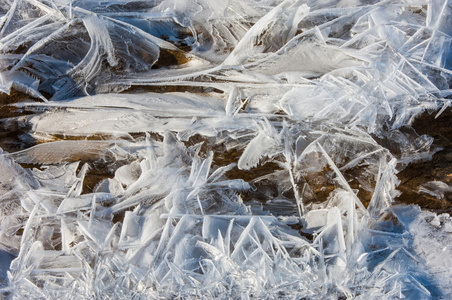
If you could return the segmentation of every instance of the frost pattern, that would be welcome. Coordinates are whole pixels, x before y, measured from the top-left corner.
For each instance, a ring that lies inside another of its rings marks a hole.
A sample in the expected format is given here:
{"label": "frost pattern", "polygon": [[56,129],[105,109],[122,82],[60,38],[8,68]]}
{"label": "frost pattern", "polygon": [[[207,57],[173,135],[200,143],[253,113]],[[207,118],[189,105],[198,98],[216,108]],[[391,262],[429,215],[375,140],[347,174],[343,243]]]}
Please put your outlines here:
{"label": "frost pattern", "polygon": [[[109,138],[99,141],[80,139],[45,143],[14,153],[0,153],[0,247],[16,255],[8,272],[8,283],[1,292],[14,299],[76,299],[109,298],[122,299],[193,298],[243,299],[394,298],[428,299],[452,296],[450,285],[451,272],[441,260],[452,258],[450,248],[452,225],[451,216],[430,214],[411,207],[392,207],[398,181],[398,166],[431,156],[431,136],[408,136],[399,129],[410,124],[418,113],[450,106],[451,58],[451,2],[446,0],[418,1],[362,1],[240,0],[220,1],[196,0],[130,1],[4,0],[0,5],[0,91],[8,93],[15,89],[41,100],[16,103],[16,107],[42,113],[25,117],[34,138],[64,135],[75,137],[102,135]],[[105,163],[115,174],[99,182],[90,193],[83,193],[83,183],[92,165]],[[230,177],[231,170],[251,173],[267,161],[276,166],[271,173],[250,179]],[[451,187],[433,181],[420,189],[441,197]],[[393,154],[375,140],[390,138],[402,154]],[[241,153],[236,162],[220,162],[223,151]],[[42,165],[31,170],[22,168],[19,164]],[[144,138],[133,138],[135,132],[147,132]],[[174,87],[159,93],[155,88]],[[188,143],[199,136],[202,143]]]}

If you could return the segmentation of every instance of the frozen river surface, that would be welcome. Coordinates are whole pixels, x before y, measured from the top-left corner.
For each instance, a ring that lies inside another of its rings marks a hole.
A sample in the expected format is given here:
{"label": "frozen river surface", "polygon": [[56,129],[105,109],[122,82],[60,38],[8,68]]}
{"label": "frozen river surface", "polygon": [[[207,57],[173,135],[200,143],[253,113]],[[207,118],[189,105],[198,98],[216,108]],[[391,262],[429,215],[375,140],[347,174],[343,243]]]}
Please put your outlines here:
{"label": "frozen river surface", "polygon": [[[412,205],[393,204],[398,194],[399,172],[412,163],[430,160],[437,151],[432,134],[418,134],[411,126],[416,117],[426,111],[440,115],[450,110],[452,75],[452,2],[447,0],[416,1],[316,0],[135,0],[2,0],[0,7],[0,90],[3,94],[1,127],[15,143],[3,142],[0,151],[0,271],[2,296],[17,299],[452,299],[452,219],[448,213],[431,212]],[[446,205],[452,193],[452,173],[446,181],[432,180],[416,187],[413,197],[427,195]]]}

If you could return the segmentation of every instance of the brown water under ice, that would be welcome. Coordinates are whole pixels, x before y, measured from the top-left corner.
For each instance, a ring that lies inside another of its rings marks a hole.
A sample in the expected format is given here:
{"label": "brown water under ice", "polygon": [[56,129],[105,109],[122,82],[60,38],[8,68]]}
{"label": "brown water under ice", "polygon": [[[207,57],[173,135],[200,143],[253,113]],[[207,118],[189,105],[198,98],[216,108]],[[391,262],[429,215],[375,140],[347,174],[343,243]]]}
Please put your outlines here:
{"label": "brown water under ice", "polygon": [[[421,187],[430,182],[440,182],[452,186],[452,108],[448,108],[436,118],[437,112],[425,112],[416,118],[411,128],[404,128],[408,130],[414,130],[417,135],[427,134],[435,138],[431,149],[437,149],[431,160],[421,160],[400,166],[398,176],[400,183],[397,189],[402,193],[395,199],[395,203],[416,204],[422,208],[439,212],[452,212],[452,192],[447,190],[440,194],[430,193]],[[4,150],[11,153],[45,142],[63,140],[105,140],[110,137],[100,135],[88,136],[50,136],[43,140],[37,140],[30,135],[31,128],[27,123],[27,116],[41,113],[37,111],[30,111],[10,105],[18,102],[30,100],[28,95],[13,90],[10,95],[0,94],[0,147]],[[294,201],[294,193],[292,188],[283,184],[278,185],[271,176],[284,175],[285,170],[271,159],[264,159],[258,166],[249,170],[241,170],[236,166],[225,174],[230,179],[243,179],[251,184],[252,189],[241,194],[245,202],[253,200],[264,203],[276,197]],[[307,185],[308,189],[303,191],[303,197],[307,203],[314,202],[318,203],[327,200],[331,192],[335,188],[333,179],[328,176],[330,170],[326,169],[297,179],[300,186]],[[213,167],[219,167],[238,162],[243,150],[235,148],[228,149],[223,145],[215,145],[208,139],[196,134],[185,143],[187,147],[203,142],[201,153],[214,152]],[[119,166],[111,160],[98,161],[94,158],[82,157],[80,167],[86,162],[90,163],[90,168],[84,180],[83,193],[88,193],[92,192],[97,183],[106,178],[113,178],[115,169]],[[363,181],[369,181],[359,166],[344,172],[344,176],[366,207],[369,203],[373,193],[368,188],[363,188]],[[393,148],[390,140],[382,141],[378,141],[397,157],[399,149]],[[145,133],[131,133],[132,139],[144,139]],[[26,168],[40,167],[40,165],[21,164]],[[152,133],[151,138],[161,140],[162,136]],[[368,182],[368,187],[372,188],[374,183]],[[70,162],[81,159],[74,157]]]}

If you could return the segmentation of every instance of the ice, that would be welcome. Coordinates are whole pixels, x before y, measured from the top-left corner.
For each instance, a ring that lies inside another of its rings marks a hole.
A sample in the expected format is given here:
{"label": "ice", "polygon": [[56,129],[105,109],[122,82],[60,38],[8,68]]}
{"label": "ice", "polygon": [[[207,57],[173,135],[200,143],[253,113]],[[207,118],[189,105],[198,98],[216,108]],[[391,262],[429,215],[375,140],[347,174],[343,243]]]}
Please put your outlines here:
{"label": "ice", "polygon": [[[451,215],[424,211],[415,206],[395,206],[399,170],[413,162],[430,159],[437,150],[432,136],[415,132],[409,125],[423,111],[438,111],[438,117],[451,106],[451,4],[449,0],[415,1],[338,1],[268,0],[226,1],[194,0],[128,1],[4,0],[0,5],[0,91],[9,95],[3,107],[27,114],[6,113],[1,121],[9,128],[19,127],[26,132],[17,136],[19,149],[0,150],[0,201],[3,207],[0,217],[0,282],[2,296],[14,299],[168,298],[235,299],[266,298],[289,299],[397,298],[420,299],[451,298]],[[449,182],[431,181],[418,186],[416,191],[446,202],[452,190]]]}
{"label": "ice", "polygon": [[419,191],[433,196],[439,199],[444,201],[445,200],[445,196],[452,191],[450,186],[448,184],[441,181],[431,181],[426,183],[419,187]]}
{"label": "ice", "polygon": [[252,60],[262,52],[273,52],[281,48],[284,44],[295,36],[297,27],[300,22],[309,12],[309,7],[305,4],[295,1],[284,1],[270,11],[251,27],[237,44],[234,49],[224,61],[223,64],[228,65],[232,65],[243,64]]}
{"label": "ice", "polygon": [[263,124],[264,129],[259,129],[258,135],[251,140],[248,144],[240,158],[238,162],[238,168],[241,169],[248,170],[258,165],[260,159],[265,155],[274,154],[277,143],[272,135],[271,128],[265,128],[267,124]]}

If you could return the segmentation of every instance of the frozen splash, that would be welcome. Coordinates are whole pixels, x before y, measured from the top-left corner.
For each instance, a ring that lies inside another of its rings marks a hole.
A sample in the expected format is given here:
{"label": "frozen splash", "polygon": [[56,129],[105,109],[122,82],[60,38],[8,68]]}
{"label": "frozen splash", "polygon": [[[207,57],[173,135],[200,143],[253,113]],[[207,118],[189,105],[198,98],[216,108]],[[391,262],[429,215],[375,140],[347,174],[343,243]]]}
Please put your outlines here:
{"label": "frozen splash", "polygon": [[[32,127],[27,136],[43,142],[14,153],[0,152],[0,197],[3,207],[0,219],[0,248],[18,256],[10,264],[2,293],[14,299],[144,298],[244,299],[393,298],[430,299],[452,297],[450,268],[452,221],[448,214],[436,215],[413,207],[391,206],[397,194],[397,171],[409,162],[431,158],[433,137],[400,130],[424,110],[444,110],[451,104],[451,1],[222,1],[81,1],[7,0],[0,4],[0,91],[19,90],[41,101],[20,102],[13,105],[32,113],[19,119]],[[101,166],[111,174],[86,191],[85,185],[91,171]],[[441,186],[443,194],[451,189],[447,184],[434,182],[424,189]],[[398,151],[390,151],[378,141],[388,139]]]}

